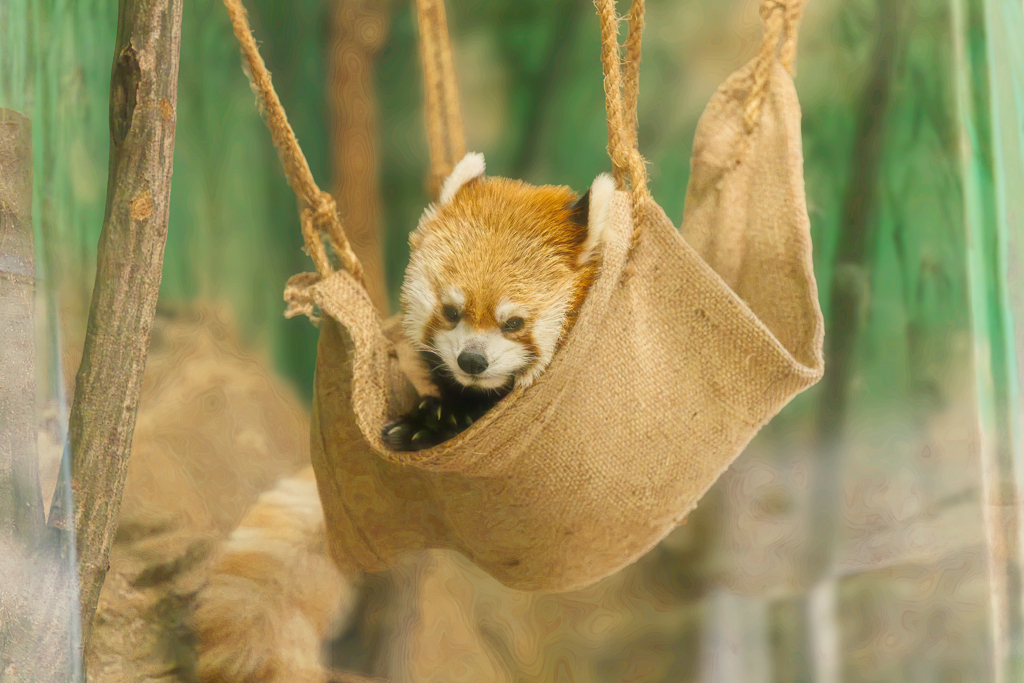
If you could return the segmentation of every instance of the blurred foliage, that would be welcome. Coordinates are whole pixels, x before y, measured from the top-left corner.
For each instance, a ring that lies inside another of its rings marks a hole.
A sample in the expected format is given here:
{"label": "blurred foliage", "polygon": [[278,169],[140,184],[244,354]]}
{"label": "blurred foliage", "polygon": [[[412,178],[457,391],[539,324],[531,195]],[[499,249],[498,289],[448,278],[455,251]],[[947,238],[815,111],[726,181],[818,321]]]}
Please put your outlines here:
{"label": "blurred foliage", "polygon": [[[109,142],[107,108],[117,9],[116,0],[5,0],[0,6],[0,105],[17,110],[32,118],[35,191],[33,210],[37,249],[46,251],[36,261],[41,277],[53,272],[55,282],[89,264],[94,268],[96,245],[102,224],[106,187],[106,162]],[[76,288],[82,281],[72,276]]]}
{"label": "blurred foliage", "polygon": [[[286,183],[268,133],[256,110],[254,97],[242,72],[238,47],[220,0],[196,0],[186,3],[183,16],[177,128],[171,213],[161,298],[172,303],[198,298],[227,300],[232,306],[242,331],[252,344],[271,350],[277,367],[299,384],[304,395],[309,396],[315,357],[316,330],[304,320],[283,320],[283,283],[294,273],[312,269],[303,253],[295,196]],[[325,65],[326,9],[321,0],[302,0],[283,4],[269,0],[248,4],[263,56],[274,74],[274,82],[319,185],[330,188],[329,154],[326,139]]]}
{"label": "blurred foliage", "polygon": [[[280,293],[289,274],[310,268],[301,247],[294,200],[253,102],[225,14],[218,0],[195,0],[186,4],[183,21],[174,183],[162,295],[167,302],[209,298],[230,300],[247,338],[272,351],[276,362],[308,395],[315,353],[315,330],[301,320],[283,321]],[[917,0],[904,3],[893,64],[892,98],[872,225],[870,265],[838,273],[871,293],[863,314],[884,317],[884,324],[870,324],[862,351],[880,365],[866,374],[883,384],[870,393],[902,397],[905,389],[938,397],[951,330],[966,330],[963,207],[957,187],[956,127],[950,75],[952,54],[937,37],[950,35],[948,2]],[[490,173],[584,189],[598,172],[608,170],[597,20],[591,3],[539,0],[449,3],[469,148],[486,153]],[[8,0],[4,5],[3,105],[36,112],[37,222],[53,272],[62,274],[64,298],[83,308],[102,217],[107,146],[106,95],[116,14],[115,0],[71,2]],[[744,0],[652,0],[648,5],[640,110],[640,145],[649,162],[652,192],[673,220],[681,219],[693,132],[701,110],[718,83],[753,53],[760,34],[755,2]],[[820,2],[810,4],[801,43],[798,86],[804,104],[806,173],[822,305],[828,316],[832,270],[853,153],[858,101],[867,78],[879,14],[875,0]],[[409,0],[394,0],[389,34],[378,63],[387,281],[394,309],[407,257],[406,237],[428,200],[423,181],[426,160],[414,14]],[[249,3],[255,31],[291,120],[321,186],[330,187],[324,55],[329,38],[324,0],[300,0],[285,4],[261,0]],[[804,414],[810,395],[789,411]],[[36,37],[17,31],[28,24]],[[880,352],[904,346],[904,354]]]}
{"label": "blurred foliage", "polygon": [[[874,188],[850,187],[859,101],[868,78],[880,14],[877,0],[817,1],[810,4],[801,43],[798,85],[804,108],[806,174],[822,306],[827,317],[844,200],[851,191],[872,197],[868,262],[837,270],[836,277],[863,289],[867,326],[857,370],[873,396],[927,395],[932,408],[940,403],[956,334],[967,330],[965,236],[951,59],[952,17],[948,0],[901,1],[890,65],[892,103],[885,115],[884,151]],[[246,337],[272,351],[277,364],[309,395],[316,332],[301,320],[283,321],[280,291],[289,274],[310,268],[302,250],[294,203],[253,102],[224,11],[217,0],[187,2],[183,21],[174,184],[162,295],[168,301],[215,298],[231,301]],[[541,0],[449,3],[469,147],[487,154],[489,172],[585,189],[596,174],[608,169],[597,21],[591,3]],[[84,308],[103,209],[106,153],[106,96],[116,14],[115,0],[7,0],[0,11],[4,53],[0,66],[0,104],[35,113],[37,226],[48,253],[40,262],[59,274],[66,305]],[[652,193],[672,218],[681,219],[693,131],[703,106],[719,82],[753,53],[760,34],[755,2],[748,0],[652,0],[648,5],[640,110],[640,145],[650,164]],[[394,308],[407,257],[406,237],[428,200],[423,180],[426,163],[414,14],[409,0],[393,0],[390,31],[378,64],[387,282]],[[318,182],[330,187],[324,55],[329,38],[324,0],[249,2],[264,56]],[[803,414],[814,396],[806,396],[787,412]]]}

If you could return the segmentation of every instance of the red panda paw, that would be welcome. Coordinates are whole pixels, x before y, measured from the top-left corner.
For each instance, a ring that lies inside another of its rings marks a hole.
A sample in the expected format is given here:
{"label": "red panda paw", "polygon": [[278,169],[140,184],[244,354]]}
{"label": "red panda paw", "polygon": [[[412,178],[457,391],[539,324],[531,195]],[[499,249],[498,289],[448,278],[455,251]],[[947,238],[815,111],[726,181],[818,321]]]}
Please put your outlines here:
{"label": "red panda paw", "polygon": [[384,441],[391,449],[399,451],[418,451],[435,446],[452,438],[472,424],[472,419],[467,416],[463,416],[460,424],[459,415],[437,397],[427,396],[422,399],[417,408],[384,428],[382,435]]}

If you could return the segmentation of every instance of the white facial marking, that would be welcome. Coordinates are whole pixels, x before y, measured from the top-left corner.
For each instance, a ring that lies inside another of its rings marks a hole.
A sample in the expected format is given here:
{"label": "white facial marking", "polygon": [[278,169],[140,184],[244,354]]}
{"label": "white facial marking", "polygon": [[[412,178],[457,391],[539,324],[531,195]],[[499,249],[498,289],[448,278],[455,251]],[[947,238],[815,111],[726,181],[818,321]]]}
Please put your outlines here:
{"label": "white facial marking", "polygon": [[442,304],[454,306],[461,312],[464,308],[466,300],[466,297],[462,290],[457,287],[452,286],[444,289],[442,293],[441,300]]}
{"label": "white facial marking", "polygon": [[520,317],[526,319],[528,316],[527,311],[509,300],[502,298],[495,309],[495,316],[500,325],[501,324],[513,317]]}
{"label": "white facial marking", "polygon": [[563,329],[568,308],[569,297],[568,292],[561,300],[561,305],[543,312],[533,320],[531,330],[534,343],[537,349],[537,360],[527,372],[517,377],[516,383],[517,387],[528,387],[543,371],[552,359]]}
{"label": "white facial marking", "polygon": [[403,325],[408,339],[421,348],[425,346],[424,341],[427,337],[426,327],[440,304],[423,266],[424,265],[414,258],[408,269],[402,293],[405,311],[403,318]]}

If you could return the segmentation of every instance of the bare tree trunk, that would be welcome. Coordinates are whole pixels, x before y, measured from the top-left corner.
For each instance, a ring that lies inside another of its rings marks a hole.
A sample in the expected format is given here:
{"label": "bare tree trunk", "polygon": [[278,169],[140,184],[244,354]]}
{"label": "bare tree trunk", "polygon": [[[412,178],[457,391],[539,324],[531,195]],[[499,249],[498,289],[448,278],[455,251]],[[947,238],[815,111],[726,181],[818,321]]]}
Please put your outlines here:
{"label": "bare tree trunk", "polygon": [[37,531],[43,524],[41,495],[39,485],[34,411],[35,397],[34,297],[35,287],[33,228],[31,223],[32,175],[31,124],[28,119],[10,110],[0,109],[0,250],[0,407],[0,519],[5,523],[0,532],[4,541],[11,541],[9,534],[22,537]]}
{"label": "bare tree trunk", "polygon": [[76,599],[73,563],[60,532],[45,527],[38,471],[34,316],[35,294],[34,244],[31,215],[32,195],[32,153],[30,120],[14,112],[0,108],[0,680],[16,683],[64,683],[76,678]]}
{"label": "bare tree trunk", "polygon": [[[69,423],[74,519],[78,556],[83,653],[87,647],[93,617],[108,566],[109,553],[117,528],[120,504],[126,476],[137,407],[161,276],[167,226],[174,141],[182,0],[120,0],[117,37],[111,84],[110,117],[111,142],[106,213],[98,248],[97,271],[81,365],[78,372]],[[65,525],[67,513],[55,499],[50,524]]]}
{"label": "bare tree trunk", "polygon": [[378,107],[373,81],[375,57],[386,36],[388,23],[385,0],[334,0],[332,11],[333,38],[329,63],[331,134],[334,180],[333,190],[352,249],[364,267],[364,283],[373,303],[384,316],[388,314],[388,300],[383,269],[381,238],[381,214],[379,172],[379,149],[377,129]]}

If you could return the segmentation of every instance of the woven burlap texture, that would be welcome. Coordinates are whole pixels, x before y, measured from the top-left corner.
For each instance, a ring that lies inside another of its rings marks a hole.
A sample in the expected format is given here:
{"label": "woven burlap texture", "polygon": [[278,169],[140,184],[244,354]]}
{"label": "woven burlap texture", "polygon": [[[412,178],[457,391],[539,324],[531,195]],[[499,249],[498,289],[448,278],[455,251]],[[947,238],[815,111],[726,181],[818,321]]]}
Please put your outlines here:
{"label": "woven burlap texture", "polygon": [[775,63],[758,124],[750,134],[743,120],[754,66],[752,62],[731,76],[713,97],[698,125],[681,234],[652,200],[638,207],[637,243],[627,246],[634,229],[629,194],[618,191],[612,205],[612,226],[624,239],[612,241],[604,254],[601,271],[572,332],[541,379],[529,389],[515,391],[469,430],[443,445],[417,453],[390,453],[379,438],[384,424],[409,406],[415,395],[398,370],[393,341],[400,328],[381,323],[364,289],[343,271],[321,280],[297,278],[287,294],[295,307],[317,305],[323,313],[316,374],[311,454],[325,511],[332,553],[341,566],[373,572],[386,568],[407,552],[434,546],[459,550],[509,587],[531,590],[567,590],[589,585],[640,557],[678,524],[763,425],[794,396],[821,378],[823,329],[811,259],[811,247],[803,181],[799,106],[790,75]]}

